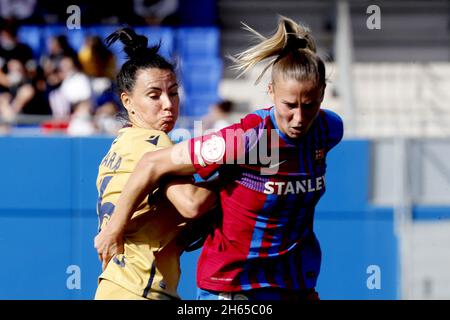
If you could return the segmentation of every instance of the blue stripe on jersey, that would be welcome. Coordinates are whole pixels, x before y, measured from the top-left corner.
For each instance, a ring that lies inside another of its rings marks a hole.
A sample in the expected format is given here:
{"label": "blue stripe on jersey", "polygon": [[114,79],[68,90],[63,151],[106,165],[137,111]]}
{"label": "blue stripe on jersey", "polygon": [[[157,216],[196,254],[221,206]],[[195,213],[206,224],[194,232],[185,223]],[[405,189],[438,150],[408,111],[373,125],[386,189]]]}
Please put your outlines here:
{"label": "blue stripe on jersey", "polygon": [[298,282],[299,276],[299,272],[301,272],[302,266],[298,264],[295,258],[296,258],[296,255],[292,254],[290,254],[288,259],[289,263],[289,268],[290,276],[292,283],[293,288],[295,289],[299,289],[300,287],[299,283]]}
{"label": "blue stripe on jersey", "polygon": [[274,267],[275,273],[275,281],[277,285],[281,287],[285,287],[285,281],[283,275],[285,275],[286,271],[284,264],[284,259],[278,259]]}
{"label": "blue stripe on jersey", "polygon": [[317,278],[320,271],[321,257],[321,253],[320,246],[315,235],[308,241],[308,245],[304,246],[301,251],[302,268],[301,269],[306,288],[311,288],[316,286]]}
{"label": "blue stripe on jersey", "polygon": [[239,277],[240,280],[239,281],[241,288],[241,290],[248,290],[252,289],[249,278],[249,263],[245,263],[242,271]]}
{"label": "blue stripe on jersey", "polygon": [[[261,109],[255,111],[251,114],[255,114],[258,115],[261,119],[265,119],[268,115],[269,117],[270,112],[269,110]],[[273,110],[273,107],[272,108]]]}
{"label": "blue stripe on jersey", "polygon": [[[290,235],[287,235],[290,242],[298,241],[299,239],[304,237],[305,232],[308,232],[308,224],[306,223],[311,217],[314,213],[314,207],[312,204],[315,200],[316,197],[320,198],[322,193],[323,192],[317,191],[315,192],[307,192],[303,194],[301,201],[297,200],[297,202],[300,202],[304,204],[309,204],[311,205],[304,206],[299,207],[298,214],[297,218],[295,222],[295,227],[291,229]],[[315,177],[315,175],[312,176]]]}
{"label": "blue stripe on jersey", "polygon": [[265,273],[267,271],[263,268],[259,268],[257,275],[258,284],[262,287],[266,287],[270,285],[267,280]]}
{"label": "blue stripe on jersey", "polygon": [[[247,258],[251,264],[254,259],[259,257],[259,250],[260,250],[264,235],[264,231],[267,226],[267,222],[268,218],[260,214],[258,216],[254,227],[248,255],[247,254]],[[252,289],[250,282],[249,275],[250,270],[249,269],[250,264],[246,264],[240,276],[240,282],[242,290],[248,290]],[[276,203],[277,199],[276,195],[270,193],[267,197],[261,212],[269,212],[271,207]]]}
{"label": "blue stripe on jersey", "polygon": [[[260,250],[262,242],[264,237],[264,233],[267,226],[268,217],[262,216],[264,215],[259,214],[256,221],[253,232],[248,255],[247,258],[250,259],[259,257]],[[277,201],[277,195],[273,194],[269,194],[266,196],[266,200],[262,209],[261,212],[269,213],[272,210],[270,209]]]}
{"label": "blue stripe on jersey", "polygon": [[303,238],[305,233],[309,233],[305,230],[308,228],[307,222],[308,218],[308,216],[312,214],[311,209],[300,207],[297,213],[298,214],[298,218],[294,221],[295,225],[291,230],[291,232],[285,237],[288,237],[288,242],[291,243]]}
{"label": "blue stripe on jersey", "polygon": [[[297,215],[295,208],[298,203],[298,194],[289,194],[283,202],[284,202],[283,208],[279,208],[279,224],[277,224],[277,231],[274,235],[274,240],[271,247],[268,252],[270,256],[271,255],[275,254],[287,248],[281,248],[281,244],[283,243],[283,238],[287,236],[286,231],[291,227],[290,223],[295,222],[292,220],[302,220]],[[283,224],[287,228],[280,228]],[[288,242],[289,245],[292,242]]]}

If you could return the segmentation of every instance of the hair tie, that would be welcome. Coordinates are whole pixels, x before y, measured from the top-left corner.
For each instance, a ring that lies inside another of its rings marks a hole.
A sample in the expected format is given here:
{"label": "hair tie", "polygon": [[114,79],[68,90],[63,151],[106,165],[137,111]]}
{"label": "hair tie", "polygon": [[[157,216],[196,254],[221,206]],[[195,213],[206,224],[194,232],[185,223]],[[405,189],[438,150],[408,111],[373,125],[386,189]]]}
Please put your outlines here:
{"label": "hair tie", "polygon": [[288,34],[287,37],[286,45],[285,46],[281,51],[274,63],[275,64],[276,63],[290,53],[298,50],[307,48],[308,42],[306,39],[297,37],[295,34]]}
{"label": "hair tie", "polygon": [[302,38],[300,38],[292,34],[289,34],[287,39],[287,43],[285,48],[292,50],[304,49],[307,47],[308,43],[308,42],[306,39]]}

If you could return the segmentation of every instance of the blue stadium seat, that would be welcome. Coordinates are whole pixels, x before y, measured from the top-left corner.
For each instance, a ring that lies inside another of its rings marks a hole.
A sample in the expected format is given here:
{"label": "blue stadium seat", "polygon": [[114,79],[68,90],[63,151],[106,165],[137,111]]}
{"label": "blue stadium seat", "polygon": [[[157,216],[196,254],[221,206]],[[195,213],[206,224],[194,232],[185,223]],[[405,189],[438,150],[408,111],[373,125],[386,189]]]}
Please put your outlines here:
{"label": "blue stadium seat", "polygon": [[222,77],[223,61],[219,58],[209,58],[202,60],[192,60],[182,61],[181,68],[181,74],[182,84],[187,94],[216,94]]}
{"label": "blue stadium seat", "polygon": [[43,48],[43,40],[41,36],[41,28],[37,26],[21,26],[18,31],[18,37],[19,41],[26,44],[31,47],[33,51],[34,57],[37,58],[40,56],[41,51]]}
{"label": "blue stadium seat", "polygon": [[47,26],[42,29],[42,36],[46,39],[55,36],[62,35],[66,36],[69,43],[74,50],[79,51],[84,43],[85,35],[85,29],[77,29],[69,30],[66,26],[60,25],[55,25],[53,26]]}
{"label": "blue stadium seat", "polygon": [[193,27],[191,28],[180,28],[177,33],[177,50],[183,59],[201,59],[209,57],[218,57],[220,54],[220,34],[218,29],[214,27],[207,27],[203,28],[199,27]]}
{"label": "blue stadium seat", "polygon": [[68,40],[71,46],[78,52],[81,48],[83,45],[85,41],[86,34],[85,30],[81,29],[79,30],[67,30],[67,34]]}
{"label": "blue stadium seat", "polygon": [[[223,65],[219,51],[219,29],[212,27],[188,27],[177,29],[162,27],[134,26],[137,33],[143,34],[149,38],[149,45],[155,44],[161,41],[160,53],[170,61],[175,58],[175,51],[181,60],[181,80],[188,95],[216,95],[221,78]],[[61,35],[66,35],[69,43],[76,51],[80,50],[88,35],[97,35],[104,39],[121,26],[113,25],[99,25],[70,30],[65,25],[51,25],[42,27],[21,27],[19,34],[20,39],[31,46],[35,53],[36,58],[47,51],[47,42],[50,37]],[[117,58],[118,68],[124,63],[125,59],[121,44],[116,41],[110,48]]]}
{"label": "blue stadium seat", "polygon": [[191,95],[187,95],[185,100],[182,104],[180,110],[180,115],[192,117],[197,117],[199,118],[207,114],[210,106],[220,100],[219,94],[211,94],[203,95],[193,94]]}
{"label": "blue stadium seat", "polygon": [[134,29],[136,33],[145,35],[149,41],[149,45],[154,45],[161,41],[161,45],[159,53],[163,56],[168,59],[172,59],[174,52],[174,33],[172,29],[168,28],[160,27],[161,28],[155,27],[148,27],[145,26],[141,27],[135,27]]}

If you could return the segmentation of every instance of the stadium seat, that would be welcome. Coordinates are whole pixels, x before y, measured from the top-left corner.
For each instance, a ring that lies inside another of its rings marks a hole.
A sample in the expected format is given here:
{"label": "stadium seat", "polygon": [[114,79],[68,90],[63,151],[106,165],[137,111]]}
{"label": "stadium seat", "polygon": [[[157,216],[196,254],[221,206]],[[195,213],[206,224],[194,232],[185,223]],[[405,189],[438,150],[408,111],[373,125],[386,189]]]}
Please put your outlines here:
{"label": "stadium seat", "polygon": [[221,59],[217,58],[209,58],[202,60],[194,60],[182,61],[181,68],[181,74],[182,84],[187,94],[193,93],[198,94],[213,94],[217,93],[222,76],[223,63]]}
{"label": "stadium seat", "polygon": [[190,28],[180,28],[177,33],[177,51],[183,59],[202,59],[212,57],[218,57],[220,53],[220,34],[218,29],[213,27],[202,28],[198,27],[194,27]]}
{"label": "stadium seat", "polygon": [[77,51],[81,48],[84,43],[85,35],[85,29],[78,29],[68,30],[66,26],[60,25],[56,25],[54,26],[47,26],[42,29],[42,36],[46,39],[53,36],[64,35],[66,36],[69,43],[73,49]]}
{"label": "stadium seat", "polygon": [[180,115],[190,117],[198,118],[203,116],[207,114],[210,106],[220,100],[220,97],[216,94],[198,95],[200,94],[193,94],[186,97],[185,101],[182,104],[180,110]]}
{"label": "stadium seat", "polygon": [[149,45],[154,45],[161,41],[160,54],[162,54],[165,58],[170,59],[173,57],[174,51],[174,33],[171,28],[166,28],[148,27],[142,26],[144,27],[135,27],[134,29],[136,33],[145,35],[149,40]]}
{"label": "stadium seat", "polygon": [[37,26],[21,26],[18,31],[18,35],[19,41],[26,44],[31,47],[33,51],[34,57],[37,58],[40,56],[41,51],[43,48],[43,40],[41,36],[41,28]]}

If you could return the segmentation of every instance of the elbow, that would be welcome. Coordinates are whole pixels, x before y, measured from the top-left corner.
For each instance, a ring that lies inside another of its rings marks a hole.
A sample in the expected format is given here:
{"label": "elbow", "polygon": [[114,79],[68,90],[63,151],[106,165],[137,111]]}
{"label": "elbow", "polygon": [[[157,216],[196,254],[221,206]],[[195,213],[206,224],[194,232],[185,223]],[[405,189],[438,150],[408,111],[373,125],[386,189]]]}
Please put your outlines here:
{"label": "elbow", "polygon": [[191,201],[186,201],[181,210],[179,210],[180,214],[185,218],[189,219],[193,219],[197,218],[202,214],[200,206],[193,200],[189,200]]}
{"label": "elbow", "polygon": [[187,201],[181,213],[185,218],[191,219],[195,219],[201,216],[209,211],[213,208],[216,201],[216,195],[212,192],[206,199],[202,198],[194,198]]}
{"label": "elbow", "polygon": [[199,217],[200,216],[200,212],[192,204],[188,204],[190,205],[186,205],[181,211],[180,209],[180,214],[187,219],[194,219]]}

